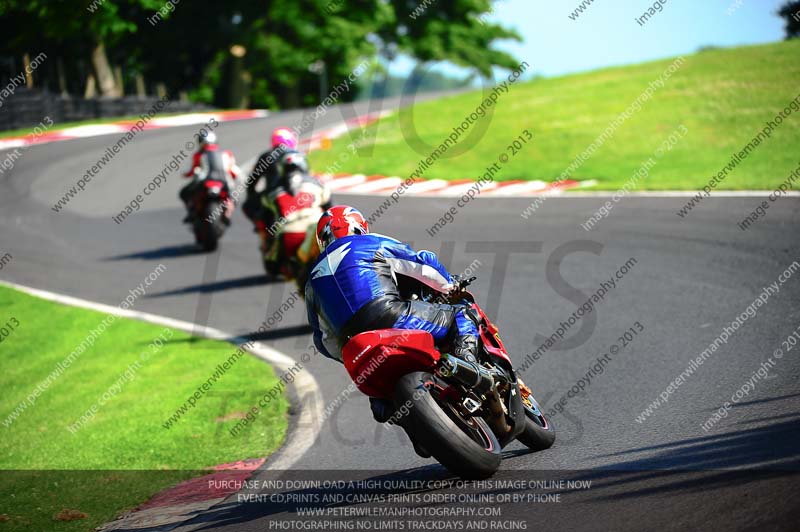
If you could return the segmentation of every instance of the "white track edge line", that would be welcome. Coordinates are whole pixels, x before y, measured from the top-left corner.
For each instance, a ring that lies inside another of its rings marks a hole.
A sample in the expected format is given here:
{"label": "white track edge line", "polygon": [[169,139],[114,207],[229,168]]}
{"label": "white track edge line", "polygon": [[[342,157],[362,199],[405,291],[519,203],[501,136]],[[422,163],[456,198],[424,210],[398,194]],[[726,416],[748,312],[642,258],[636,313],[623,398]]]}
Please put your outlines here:
{"label": "white track edge line", "polygon": [[[79,140],[117,134],[127,131],[131,128],[115,123],[92,123],[79,126],[73,126],[63,129],[52,131],[53,134],[81,127],[96,126],[117,126],[122,129],[118,131],[107,131],[89,135],[81,136],[66,136],[40,142],[32,143],[27,143],[23,140],[26,135],[19,137],[12,137],[10,141],[4,138],[0,138],[0,152],[6,150],[21,147],[25,148],[75,140]],[[194,123],[152,126],[141,131],[148,131],[180,127],[185,127],[203,124],[203,121]],[[269,110],[259,110],[266,112],[263,115],[229,120],[221,120],[218,122],[232,122],[245,120],[260,119],[266,118],[270,116]],[[195,114],[206,114],[210,118],[214,113],[212,112],[208,113],[184,113],[164,118],[176,118],[180,116]],[[14,140],[20,141],[23,144],[11,145]]]}

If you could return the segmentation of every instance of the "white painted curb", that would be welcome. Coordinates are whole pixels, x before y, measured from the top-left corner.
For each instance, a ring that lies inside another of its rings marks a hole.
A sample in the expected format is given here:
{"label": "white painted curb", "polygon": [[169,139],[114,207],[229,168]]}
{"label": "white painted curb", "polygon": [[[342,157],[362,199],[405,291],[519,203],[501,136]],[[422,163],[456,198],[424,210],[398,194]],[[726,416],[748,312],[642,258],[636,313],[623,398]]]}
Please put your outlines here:
{"label": "white painted curb", "polygon": [[[691,190],[686,191],[643,191],[629,192],[620,196],[621,198],[628,197],[647,197],[660,198],[683,197],[694,197],[703,191]],[[744,190],[740,191],[726,191],[712,192],[710,196],[703,196],[703,200],[719,197],[727,198],[738,197],[766,197],[774,192],[770,190]],[[612,191],[587,191],[583,192],[569,192],[559,196],[554,196],[562,199],[591,197],[596,198],[611,198],[618,194]],[[781,195],[793,197],[800,197],[800,191],[787,191]]]}

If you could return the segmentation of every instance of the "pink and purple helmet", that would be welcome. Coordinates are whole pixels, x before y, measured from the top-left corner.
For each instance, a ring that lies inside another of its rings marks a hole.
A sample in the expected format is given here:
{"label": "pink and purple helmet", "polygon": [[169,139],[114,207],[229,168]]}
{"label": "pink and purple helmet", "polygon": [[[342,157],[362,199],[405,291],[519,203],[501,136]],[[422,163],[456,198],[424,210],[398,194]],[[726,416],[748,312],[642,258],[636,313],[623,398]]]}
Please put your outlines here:
{"label": "pink and purple helmet", "polygon": [[291,130],[287,128],[277,128],[272,133],[271,141],[273,149],[283,145],[285,150],[296,150],[298,142],[297,135]]}

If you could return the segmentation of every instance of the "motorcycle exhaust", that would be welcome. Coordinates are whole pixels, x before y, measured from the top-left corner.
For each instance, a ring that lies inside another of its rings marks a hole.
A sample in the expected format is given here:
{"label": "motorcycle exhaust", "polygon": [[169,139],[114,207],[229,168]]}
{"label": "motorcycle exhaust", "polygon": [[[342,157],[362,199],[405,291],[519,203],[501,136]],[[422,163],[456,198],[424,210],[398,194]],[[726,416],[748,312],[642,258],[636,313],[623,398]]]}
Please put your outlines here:
{"label": "motorcycle exhaust", "polygon": [[488,422],[493,431],[499,436],[507,434],[511,432],[512,428],[507,421],[507,412],[502,402],[502,400],[496,387],[492,387],[491,392],[486,401],[490,414]]}
{"label": "motorcycle exhaust", "polygon": [[467,387],[483,394],[493,388],[495,380],[492,373],[484,367],[470,363],[455,357],[442,358],[439,371],[442,376],[453,378]]}
{"label": "motorcycle exhaust", "polygon": [[[470,363],[455,357],[442,358],[439,373],[444,377],[453,378],[480,395],[485,397],[485,404],[488,408],[489,414],[487,421],[495,434],[502,435],[510,433],[512,429],[507,420],[507,412],[497,389],[494,372],[482,366]],[[477,403],[475,408],[472,412],[480,407]]]}

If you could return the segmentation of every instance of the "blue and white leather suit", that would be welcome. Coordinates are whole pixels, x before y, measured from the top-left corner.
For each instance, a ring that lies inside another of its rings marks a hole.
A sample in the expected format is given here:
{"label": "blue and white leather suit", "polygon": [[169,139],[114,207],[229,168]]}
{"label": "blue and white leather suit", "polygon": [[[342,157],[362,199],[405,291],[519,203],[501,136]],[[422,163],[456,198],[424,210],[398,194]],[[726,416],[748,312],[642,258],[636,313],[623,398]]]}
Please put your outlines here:
{"label": "blue and white leather suit", "polygon": [[317,349],[326,356],[342,362],[341,349],[350,337],[361,332],[385,328],[416,329],[430,332],[436,343],[459,336],[478,336],[476,324],[464,312],[464,307],[400,299],[396,275],[408,276],[441,292],[448,292],[453,286],[453,278],[431,251],[417,252],[406,244],[379,234],[344,236],[336,240],[323,251],[311,272],[306,287],[306,300],[309,323],[314,330],[313,337]]}

